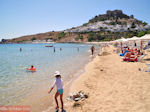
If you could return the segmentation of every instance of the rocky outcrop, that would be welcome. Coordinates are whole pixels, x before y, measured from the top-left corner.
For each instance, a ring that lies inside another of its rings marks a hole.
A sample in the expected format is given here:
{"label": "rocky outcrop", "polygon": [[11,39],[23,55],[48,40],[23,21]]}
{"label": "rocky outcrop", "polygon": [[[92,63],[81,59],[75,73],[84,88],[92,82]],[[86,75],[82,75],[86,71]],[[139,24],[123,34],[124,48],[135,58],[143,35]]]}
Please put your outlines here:
{"label": "rocky outcrop", "polygon": [[89,20],[89,22],[81,26],[70,29],[65,30],[65,32],[81,32],[98,31],[106,31],[117,32],[134,31],[143,31],[149,29],[150,29],[150,26],[145,23],[143,23],[143,22],[136,19],[135,20],[133,15],[129,16],[125,14],[120,10],[116,10],[112,11],[108,10],[106,13],[106,14],[99,15],[94,17],[93,19]]}

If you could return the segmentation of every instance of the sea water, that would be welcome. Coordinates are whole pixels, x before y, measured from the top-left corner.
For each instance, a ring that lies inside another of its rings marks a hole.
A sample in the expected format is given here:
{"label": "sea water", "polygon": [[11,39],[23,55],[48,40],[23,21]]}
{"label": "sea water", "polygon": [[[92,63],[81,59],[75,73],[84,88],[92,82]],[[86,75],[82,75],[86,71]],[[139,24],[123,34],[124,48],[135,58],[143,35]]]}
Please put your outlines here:
{"label": "sea water", "polygon": [[[45,47],[46,44],[0,44],[0,105],[13,105],[30,96],[32,92],[37,90],[35,89],[40,87],[44,88],[48,83],[51,85],[54,79],[53,73],[57,70],[58,72],[59,70],[62,75],[63,80],[66,80],[72,77],[72,73],[73,74],[78,71],[85,66],[85,62],[86,63],[91,59],[90,54],[91,54],[90,49],[91,45],[89,44],[80,44],[56,43],[51,47]],[[35,65],[34,66],[37,70],[36,72],[32,73],[33,72],[28,72],[26,69],[30,67],[31,65]],[[19,51],[21,47],[22,51]],[[54,50],[54,46],[55,48],[55,53]],[[61,48],[62,50],[59,49]]]}

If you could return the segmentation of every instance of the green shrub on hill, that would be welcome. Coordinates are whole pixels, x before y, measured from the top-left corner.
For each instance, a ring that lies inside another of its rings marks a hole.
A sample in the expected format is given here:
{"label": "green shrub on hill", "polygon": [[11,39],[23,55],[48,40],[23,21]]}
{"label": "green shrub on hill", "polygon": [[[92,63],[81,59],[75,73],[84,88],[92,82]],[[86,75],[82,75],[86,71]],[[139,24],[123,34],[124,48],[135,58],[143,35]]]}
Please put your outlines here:
{"label": "green shrub on hill", "polygon": [[150,34],[150,30],[149,31],[148,29],[147,34]]}
{"label": "green shrub on hill", "polygon": [[109,38],[105,38],[104,41],[111,41],[111,39]]}
{"label": "green shrub on hill", "polygon": [[88,36],[88,41],[90,42],[96,39],[94,37],[94,32],[90,32]]}
{"label": "green shrub on hill", "polygon": [[36,40],[36,37],[33,37],[31,40],[34,41],[32,40]]}
{"label": "green shrub on hill", "polygon": [[106,36],[101,36],[101,32],[90,32],[88,36],[88,41],[91,41],[89,42],[94,41],[103,41],[105,37]]}
{"label": "green shrub on hill", "polygon": [[59,40],[64,37],[65,37],[66,33],[65,32],[61,32],[60,34],[59,32],[58,38]]}
{"label": "green shrub on hill", "polygon": [[144,26],[148,24],[149,23],[143,22],[143,24]]}
{"label": "green shrub on hill", "polygon": [[83,36],[79,36],[80,40],[83,40]]}
{"label": "green shrub on hill", "polygon": [[147,33],[143,31],[142,31],[140,32],[139,32],[137,36],[140,37],[145,35]]}
{"label": "green shrub on hill", "polygon": [[83,26],[86,26],[90,23],[84,23]]}
{"label": "green shrub on hill", "polygon": [[110,22],[109,25],[115,25],[117,23],[113,22]]}
{"label": "green shrub on hill", "polygon": [[82,35],[81,36],[79,32],[78,35],[75,39],[77,41],[80,39],[82,42],[84,38]]}
{"label": "green shrub on hill", "polygon": [[76,37],[75,40],[78,41],[79,39],[79,37]]}

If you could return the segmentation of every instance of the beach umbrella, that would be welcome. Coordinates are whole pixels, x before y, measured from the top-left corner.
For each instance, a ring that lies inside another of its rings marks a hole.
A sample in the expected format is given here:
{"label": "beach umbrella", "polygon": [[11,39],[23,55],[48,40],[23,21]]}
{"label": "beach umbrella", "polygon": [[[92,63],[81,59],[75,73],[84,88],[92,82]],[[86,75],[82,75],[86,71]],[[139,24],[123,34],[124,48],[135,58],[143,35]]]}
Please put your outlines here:
{"label": "beach umbrella", "polygon": [[118,39],[113,42],[127,42],[128,40],[123,37],[120,38],[122,39]]}
{"label": "beach umbrella", "polygon": [[143,36],[139,39],[148,40],[149,39],[150,41],[150,34],[147,34]]}
{"label": "beach umbrella", "polygon": [[148,45],[150,45],[150,41],[148,41]]}
{"label": "beach umbrella", "polygon": [[129,41],[128,40],[122,37],[120,40],[120,41],[125,42]]}
{"label": "beach umbrella", "polygon": [[130,41],[140,40],[140,38],[135,36],[131,38],[126,39]]}

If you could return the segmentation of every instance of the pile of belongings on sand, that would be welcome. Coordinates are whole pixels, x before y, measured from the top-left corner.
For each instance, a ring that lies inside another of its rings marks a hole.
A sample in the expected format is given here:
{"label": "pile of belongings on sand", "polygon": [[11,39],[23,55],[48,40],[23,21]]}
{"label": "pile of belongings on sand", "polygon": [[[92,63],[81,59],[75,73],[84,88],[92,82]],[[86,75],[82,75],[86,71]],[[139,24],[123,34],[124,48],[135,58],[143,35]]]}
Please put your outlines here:
{"label": "pile of belongings on sand", "polygon": [[76,101],[87,99],[85,98],[88,98],[88,94],[82,91],[80,91],[78,92],[73,94],[69,96],[70,97],[66,99]]}

